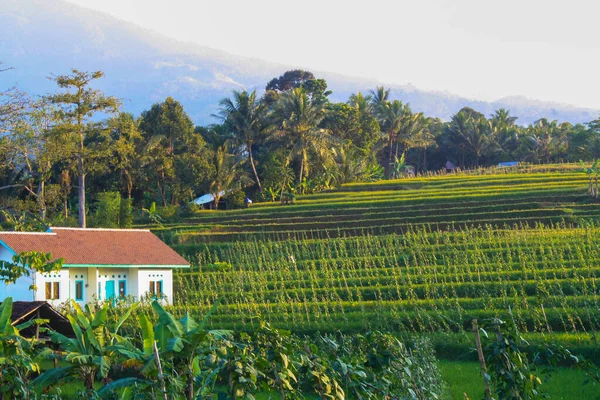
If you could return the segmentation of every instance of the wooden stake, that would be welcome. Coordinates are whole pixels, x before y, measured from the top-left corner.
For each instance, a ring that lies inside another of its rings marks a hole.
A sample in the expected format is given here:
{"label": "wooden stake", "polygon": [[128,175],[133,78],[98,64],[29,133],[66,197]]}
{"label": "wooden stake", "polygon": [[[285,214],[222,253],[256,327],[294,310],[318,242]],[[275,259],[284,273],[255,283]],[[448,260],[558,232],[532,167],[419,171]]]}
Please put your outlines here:
{"label": "wooden stake", "polygon": [[473,319],[472,322],[473,330],[475,337],[476,346],[479,360],[482,372],[482,376],[484,379],[485,390],[485,394],[486,400],[492,400],[492,397],[487,377],[487,370],[486,366],[480,338],[477,319]]}

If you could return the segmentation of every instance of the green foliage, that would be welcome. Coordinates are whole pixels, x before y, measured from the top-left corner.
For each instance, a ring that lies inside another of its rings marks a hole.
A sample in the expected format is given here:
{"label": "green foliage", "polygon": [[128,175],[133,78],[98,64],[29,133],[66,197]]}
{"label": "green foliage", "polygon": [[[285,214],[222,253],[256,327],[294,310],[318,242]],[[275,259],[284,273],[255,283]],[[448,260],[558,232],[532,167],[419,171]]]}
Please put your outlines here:
{"label": "green foliage", "polygon": [[[0,280],[6,284],[14,283],[23,276],[28,277],[35,273],[43,274],[60,271],[64,261],[62,258],[53,260],[51,253],[43,253],[34,251],[24,252],[12,256],[12,262],[6,261],[0,261]],[[34,291],[38,289],[33,283],[29,289]]]}
{"label": "green foliage", "polygon": [[36,323],[42,323],[42,321],[34,321],[30,323],[20,325],[16,327],[12,326],[10,318],[13,305],[12,299],[10,297],[3,300],[0,306],[0,397],[5,398],[14,398],[25,399],[36,398],[39,393],[33,390],[30,383],[33,377],[41,372],[41,362],[52,353],[51,349],[39,345],[40,343],[35,339],[26,339],[20,335],[20,330]]}
{"label": "green foliage", "polygon": [[99,194],[93,221],[95,226],[106,228],[117,228],[120,226],[121,204],[121,197],[119,192],[105,192]]}
{"label": "green foliage", "polygon": [[120,203],[119,214],[119,226],[122,228],[132,228],[133,224],[133,202],[130,198],[128,199],[121,199]]}
{"label": "green foliage", "polygon": [[522,352],[519,348],[528,342],[518,333],[515,323],[507,323],[499,319],[494,319],[483,324],[481,329],[487,340],[482,341],[487,367],[490,375],[486,376],[499,399],[538,399],[546,397],[540,389],[543,381],[536,374],[535,364],[530,363],[527,354]]}
{"label": "green foliage", "polygon": [[162,225],[163,219],[157,209],[156,202],[152,202],[150,207],[147,209],[142,207],[142,211],[146,213],[148,218],[151,223],[159,225]]}
{"label": "green foliage", "polygon": [[245,192],[241,190],[237,190],[228,194],[226,198],[226,206],[228,210],[239,209],[247,207],[245,203],[246,196]]}

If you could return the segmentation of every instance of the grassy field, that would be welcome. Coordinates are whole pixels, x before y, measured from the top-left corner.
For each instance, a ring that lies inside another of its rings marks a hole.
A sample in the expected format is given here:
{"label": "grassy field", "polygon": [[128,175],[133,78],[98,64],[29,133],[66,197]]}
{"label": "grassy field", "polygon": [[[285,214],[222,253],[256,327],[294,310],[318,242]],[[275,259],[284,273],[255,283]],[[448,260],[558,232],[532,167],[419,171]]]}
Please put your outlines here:
{"label": "grassy field", "polygon": [[[548,395],[550,399],[559,400],[583,399],[590,400],[600,399],[600,385],[592,381],[588,381],[587,376],[580,371],[566,368],[558,368],[551,370],[550,374],[543,379],[542,390]],[[474,400],[483,398],[484,386],[479,364],[475,362],[440,361],[440,369],[443,377],[448,386],[447,390],[449,398],[455,400],[465,400],[464,393],[466,393],[469,399]]]}

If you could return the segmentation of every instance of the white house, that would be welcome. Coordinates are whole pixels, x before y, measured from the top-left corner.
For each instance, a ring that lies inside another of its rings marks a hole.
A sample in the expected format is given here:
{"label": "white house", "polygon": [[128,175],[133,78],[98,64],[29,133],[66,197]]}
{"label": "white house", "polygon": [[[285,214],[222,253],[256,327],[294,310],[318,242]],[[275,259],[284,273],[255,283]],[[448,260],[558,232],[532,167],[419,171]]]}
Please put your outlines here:
{"label": "white house", "polygon": [[[137,298],[146,295],[164,297],[169,301],[173,298],[173,268],[189,268],[188,262],[148,230],[123,229],[53,228],[47,232],[0,232],[0,260],[12,261],[13,255],[28,251],[35,251],[52,254],[53,259],[63,258],[64,262],[60,272],[49,274],[34,274],[30,277],[22,277],[14,284],[0,284],[0,299],[10,296],[15,300],[30,301],[45,300],[55,304],[72,299],[81,304],[91,301],[95,297],[100,300],[130,296]],[[33,282],[38,290],[33,292],[29,288]]]}

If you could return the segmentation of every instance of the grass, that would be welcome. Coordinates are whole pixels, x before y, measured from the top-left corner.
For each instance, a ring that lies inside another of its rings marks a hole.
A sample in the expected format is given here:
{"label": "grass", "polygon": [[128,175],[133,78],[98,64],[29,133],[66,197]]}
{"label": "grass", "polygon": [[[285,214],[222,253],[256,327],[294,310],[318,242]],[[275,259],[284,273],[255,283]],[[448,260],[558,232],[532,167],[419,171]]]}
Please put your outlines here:
{"label": "grass", "polygon": [[[586,374],[581,371],[567,368],[556,368],[551,371],[551,375],[543,377],[543,381],[542,390],[549,395],[549,399],[560,400],[584,399],[589,400],[600,399],[600,385],[594,381],[589,379]],[[483,377],[482,379],[480,367],[477,362],[457,361],[440,361],[440,369],[442,376],[448,387],[449,398],[456,400],[465,400],[464,394],[465,392],[470,400],[478,400],[483,398],[484,392]]]}

